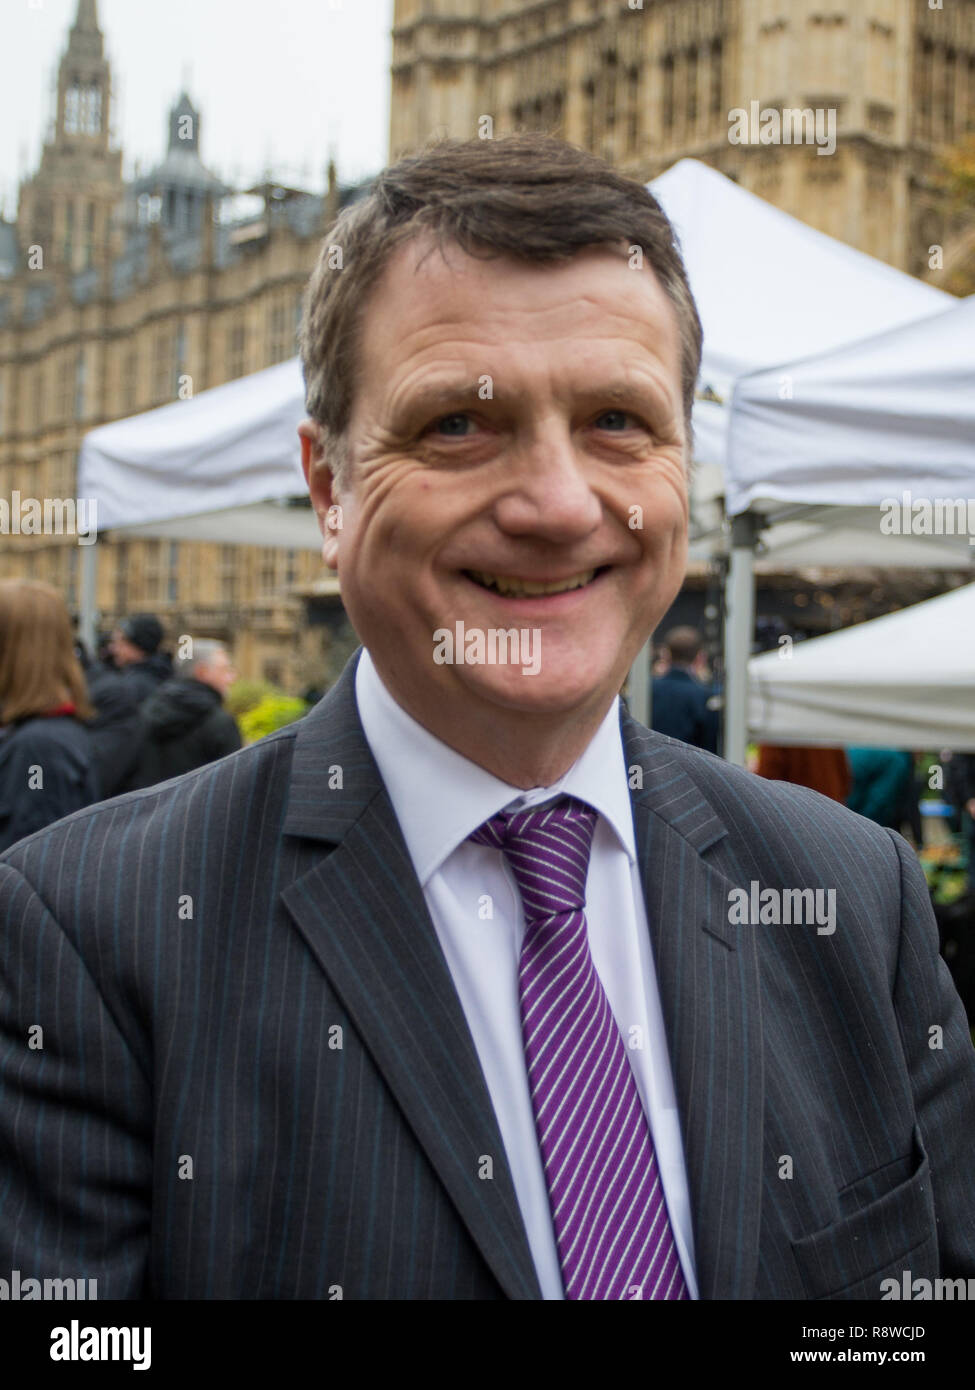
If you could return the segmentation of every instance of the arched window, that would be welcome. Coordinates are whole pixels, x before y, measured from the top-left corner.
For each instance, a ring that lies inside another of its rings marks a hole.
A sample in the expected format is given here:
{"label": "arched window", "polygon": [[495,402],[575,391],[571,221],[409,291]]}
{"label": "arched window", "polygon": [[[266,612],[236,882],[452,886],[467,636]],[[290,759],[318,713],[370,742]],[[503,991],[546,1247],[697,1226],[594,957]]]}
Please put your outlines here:
{"label": "arched window", "polygon": [[65,101],[64,130],[70,134],[97,134],[101,131],[103,108],[101,88],[96,84],[85,84],[75,79],[67,90]]}
{"label": "arched window", "polygon": [[95,135],[101,130],[102,118],[102,96],[101,89],[95,85],[90,85],[82,89],[80,126],[82,133]]}
{"label": "arched window", "polygon": [[79,128],[81,88],[73,84],[67,91],[65,101],[64,128],[67,133],[73,134],[78,132]]}

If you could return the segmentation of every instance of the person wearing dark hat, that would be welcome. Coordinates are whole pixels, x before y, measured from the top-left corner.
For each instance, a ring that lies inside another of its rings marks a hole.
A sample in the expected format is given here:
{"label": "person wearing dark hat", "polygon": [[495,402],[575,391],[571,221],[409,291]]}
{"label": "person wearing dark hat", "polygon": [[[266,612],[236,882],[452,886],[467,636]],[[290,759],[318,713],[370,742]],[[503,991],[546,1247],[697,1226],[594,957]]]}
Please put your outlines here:
{"label": "person wearing dark hat", "polygon": [[155,692],[159,685],[172,676],[172,665],[168,655],[159,651],[163,636],[163,627],[155,615],[146,612],[128,616],[114,631],[111,644],[111,654],[125,686],[140,704]]}

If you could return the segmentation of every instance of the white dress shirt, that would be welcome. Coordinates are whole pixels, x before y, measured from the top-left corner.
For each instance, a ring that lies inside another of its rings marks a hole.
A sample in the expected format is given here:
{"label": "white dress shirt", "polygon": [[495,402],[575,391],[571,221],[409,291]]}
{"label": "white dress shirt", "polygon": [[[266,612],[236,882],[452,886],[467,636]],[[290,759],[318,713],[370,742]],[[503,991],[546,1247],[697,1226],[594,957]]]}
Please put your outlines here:
{"label": "white dress shirt", "polygon": [[520,893],[501,851],[470,842],[466,837],[500,809],[519,810],[561,794],[576,796],[597,811],[586,891],[586,916],[592,957],[627,1050],[643,1106],[649,1121],[678,1252],[690,1296],[697,1298],[689,1198],[680,1129],[636,851],[631,807],[616,699],[584,753],[556,784],[524,792],[501,781],[436,738],[398,705],[382,682],[367,651],[363,650],[356,673],[356,698],[363,729],[393,805],[471,1033],[497,1119],[544,1299],[562,1299],[563,1287],[547,1187],[535,1125],[521,1031],[517,970],[525,924]]}

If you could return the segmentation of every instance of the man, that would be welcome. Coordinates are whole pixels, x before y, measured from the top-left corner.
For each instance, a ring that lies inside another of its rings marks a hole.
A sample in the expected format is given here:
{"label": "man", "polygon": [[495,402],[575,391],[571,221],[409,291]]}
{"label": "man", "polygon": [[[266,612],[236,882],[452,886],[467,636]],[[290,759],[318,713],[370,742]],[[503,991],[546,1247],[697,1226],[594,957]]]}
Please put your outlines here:
{"label": "man", "polygon": [[88,658],[80,644],[75,644],[87,683],[89,699],[94,711],[93,717],[87,723],[93,760],[102,800],[129,789],[135,784],[131,780],[139,759],[142,736],[142,729],[136,692],[122,681],[113,665]]}
{"label": "man", "polygon": [[129,616],[113,631],[110,647],[111,656],[123,684],[140,706],[172,673],[172,665],[168,656],[159,650],[164,635],[162,624],[154,614],[140,613]]}
{"label": "man", "polygon": [[163,636],[163,626],[153,614],[135,614],[124,620],[107,639],[99,642],[100,660],[83,662],[94,716],[89,722],[93,755],[103,799],[144,785],[136,775],[143,755],[144,726],[140,718],[140,707],[172,673],[169,657],[158,650]]}
{"label": "man", "polygon": [[241,746],[241,737],[235,720],[223,707],[224,697],[237,675],[223,643],[205,639],[193,639],[186,655],[177,657],[174,663],[175,676],[163,683],[141,709],[144,737],[136,785],[143,787],[180,775],[238,750]]}
{"label": "man", "polygon": [[703,641],[699,632],[691,626],[671,628],[664,637],[664,645],[671,663],[665,674],[655,677],[652,683],[652,725],[654,730],[716,754],[718,750],[719,730],[718,708],[715,692],[701,680]]}
{"label": "man", "polygon": [[[669,225],[647,190],[560,141],[531,135],[442,145],[396,164],[331,229],[308,291],[302,337],[309,417],[299,428],[310,491],[362,650],[310,715],[224,761],[66,821],[0,860],[4,968],[0,1204],[0,1265],[97,1276],[100,1297],[447,1299],[877,1298],[885,1276],[975,1275],[975,1214],[968,1145],[975,1108],[975,1058],[958,999],[942,966],[919,865],[898,837],[805,790],[768,783],[637,725],[616,699],[627,669],[680,587],[687,548],[687,461],[701,331]],[[829,908],[799,925],[742,922],[741,896],[785,896]],[[27,1048],[32,1023],[45,1026],[45,1053]]]}

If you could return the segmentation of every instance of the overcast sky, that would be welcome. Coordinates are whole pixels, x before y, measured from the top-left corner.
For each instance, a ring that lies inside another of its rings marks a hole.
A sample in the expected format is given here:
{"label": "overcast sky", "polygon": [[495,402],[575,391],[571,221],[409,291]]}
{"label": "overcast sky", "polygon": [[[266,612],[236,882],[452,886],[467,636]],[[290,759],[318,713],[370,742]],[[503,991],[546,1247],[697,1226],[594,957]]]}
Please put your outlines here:
{"label": "overcast sky", "polygon": [[[113,119],[124,153],[124,170],[129,177],[138,158],[145,173],[165,152],[169,109],[185,79],[201,114],[202,158],[216,172],[237,186],[255,181],[269,165],[279,177],[321,190],[330,147],[334,152],[341,182],[351,182],[375,172],[385,163],[388,145],[390,36],[394,0],[98,0],[98,16],[113,74],[116,97]],[[0,0],[0,200],[12,218],[19,177],[36,168],[53,105],[51,88],[77,7],[76,0]]]}

